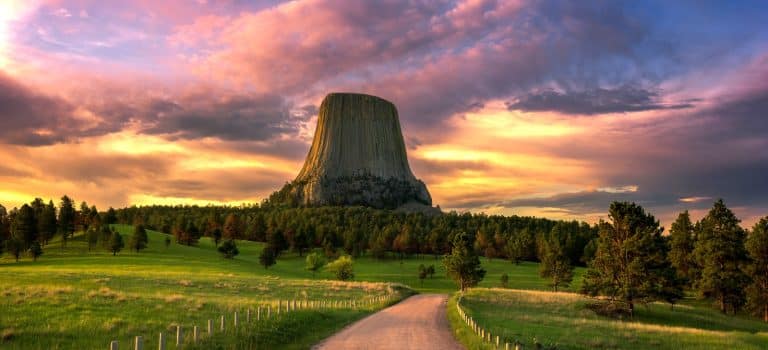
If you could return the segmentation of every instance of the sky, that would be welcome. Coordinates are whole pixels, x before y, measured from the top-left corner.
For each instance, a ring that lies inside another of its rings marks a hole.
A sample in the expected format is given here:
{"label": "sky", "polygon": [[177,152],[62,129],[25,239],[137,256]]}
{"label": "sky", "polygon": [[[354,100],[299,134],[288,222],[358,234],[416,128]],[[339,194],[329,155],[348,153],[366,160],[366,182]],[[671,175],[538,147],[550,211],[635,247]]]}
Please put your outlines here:
{"label": "sky", "polygon": [[611,200],[638,202],[668,227],[680,211],[690,210],[695,220],[701,218],[720,197],[749,226],[768,212],[768,3],[762,1],[429,1],[425,0],[351,1],[140,0],[134,1],[69,0],[0,0],[0,202],[10,209],[38,197],[56,200],[64,194],[99,207],[158,204],[238,204],[258,202],[297,176],[312,141],[319,103],[328,92],[347,91],[375,94],[391,101],[398,107],[412,170],[427,184],[435,204],[446,210],[525,215],[594,222],[605,218]]}

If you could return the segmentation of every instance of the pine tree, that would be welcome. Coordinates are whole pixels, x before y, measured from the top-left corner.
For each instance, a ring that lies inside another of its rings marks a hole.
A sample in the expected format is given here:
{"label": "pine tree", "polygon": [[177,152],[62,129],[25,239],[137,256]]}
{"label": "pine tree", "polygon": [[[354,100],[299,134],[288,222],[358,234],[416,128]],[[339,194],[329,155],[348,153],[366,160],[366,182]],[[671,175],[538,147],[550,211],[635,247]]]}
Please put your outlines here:
{"label": "pine tree", "polygon": [[109,249],[113,254],[114,257],[118,252],[124,248],[124,242],[121,234],[117,231],[113,232],[109,242]]}
{"label": "pine tree", "polygon": [[57,226],[56,209],[53,202],[49,200],[49,202],[42,210],[38,219],[38,227],[39,239],[43,244],[47,244],[49,240],[53,237],[57,230]]}
{"label": "pine tree", "polygon": [[146,248],[148,244],[148,236],[146,230],[143,225],[140,224],[135,226],[133,234],[129,242],[129,249],[134,250],[138,253],[141,250]]}
{"label": "pine tree", "polygon": [[573,276],[573,267],[564,249],[562,240],[563,236],[559,233],[558,226],[555,226],[549,235],[540,241],[540,276],[551,280],[550,286],[557,292],[559,286],[568,286],[572,282]]}
{"label": "pine tree", "polygon": [[223,229],[222,235],[224,239],[232,240],[234,239],[238,239],[242,238],[242,226],[240,220],[238,216],[234,214],[229,214],[226,219],[224,224]]}
{"label": "pine tree", "polygon": [[661,234],[663,230],[656,219],[651,215],[646,213],[642,207],[634,203],[622,202],[613,202],[609,209],[610,222],[601,222],[599,226],[599,234],[595,258],[589,263],[582,285],[581,292],[593,296],[601,295],[607,297],[611,303],[621,302],[628,307],[629,314],[633,316],[635,303],[669,299],[670,291],[676,289],[677,283],[673,278],[674,271],[667,257],[668,248]]}
{"label": "pine tree", "polygon": [[701,220],[700,230],[697,234],[697,242],[694,251],[694,255],[701,274],[696,283],[695,287],[701,297],[716,300],[721,312],[735,312],[745,303],[745,290],[750,278],[743,272],[749,259],[744,244],[746,233],[739,225],[740,221],[726,206],[721,198],[714,205],[705,218]]}
{"label": "pine tree", "polygon": [[275,265],[277,261],[277,256],[276,249],[270,245],[266,245],[262,251],[259,257],[259,263],[267,269],[271,266]]}
{"label": "pine tree", "polygon": [[62,236],[62,245],[66,245],[66,241],[70,236],[74,234],[75,230],[75,218],[76,214],[74,206],[74,201],[66,195],[61,198],[61,202],[59,206],[58,231]]}
{"label": "pine tree", "polygon": [[31,206],[24,204],[17,212],[11,225],[11,234],[12,238],[21,243],[21,247],[22,251],[28,249],[33,242],[37,240],[37,219],[36,221],[34,210]]}
{"label": "pine tree", "polygon": [[752,280],[752,282],[746,290],[748,309],[756,315],[761,316],[765,322],[768,322],[768,215],[756,223],[747,239],[745,246],[752,261],[747,270]]}
{"label": "pine tree", "polygon": [[693,252],[695,243],[694,236],[694,226],[691,221],[687,210],[680,214],[671,227],[669,238],[670,247],[669,258],[672,265],[676,270],[678,276],[683,279],[688,283],[694,282],[695,276],[695,263],[693,257]]}
{"label": "pine tree", "polygon": [[33,261],[36,261],[43,253],[42,247],[38,241],[33,241],[29,249],[29,252],[33,259]]}
{"label": "pine tree", "polygon": [[473,248],[472,237],[465,233],[461,233],[454,236],[452,250],[450,255],[446,255],[443,259],[443,263],[446,269],[447,275],[456,282],[462,292],[467,288],[475,286],[484,278],[486,271],[482,268],[478,256]]}
{"label": "pine tree", "polygon": [[217,249],[222,255],[224,258],[231,259],[235,256],[239,254],[239,251],[234,240],[230,239],[229,239],[223,242]]}

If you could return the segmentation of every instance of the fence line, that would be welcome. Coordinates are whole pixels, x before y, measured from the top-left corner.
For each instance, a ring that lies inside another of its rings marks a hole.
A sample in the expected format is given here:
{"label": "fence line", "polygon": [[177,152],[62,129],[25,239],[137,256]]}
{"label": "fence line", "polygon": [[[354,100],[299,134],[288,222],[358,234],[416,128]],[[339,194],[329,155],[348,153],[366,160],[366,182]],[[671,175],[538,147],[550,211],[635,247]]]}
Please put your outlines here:
{"label": "fence line", "polygon": [[[477,323],[471,316],[467,315],[461,305],[463,294],[457,298],[456,304],[459,315],[469,328],[480,338],[482,342],[486,342],[498,349],[500,349],[501,343],[500,335],[496,335],[494,340],[490,331],[488,331]],[[516,341],[515,343],[511,344],[507,342],[504,343],[504,350],[511,350],[510,345],[512,345],[514,350],[522,350],[522,345]]]}
{"label": "fence line", "polygon": [[[325,300],[287,300],[277,299],[274,318],[272,311],[275,301],[257,305],[255,322],[275,320],[288,313],[299,310],[349,309],[358,310],[369,307],[388,304],[396,293],[389,293],[385,295],[367,298],[360,302],[353,300],[337,300],[333,301]],[[193,325],[191,337],[186,335],[181,324],[176,325],[176,348],[181,349],[185,344],[190,343],[196,345],[202,341],[203,337],[200,333],[197,325]],[[144,350],[144,336],[135,336],[133,344],[135,350]],[[161,331],[158,336],[158,350],[166,350],[166,335]],[[207,319],[207,339],[212,339],[214,332],[213,319]],[[233,327],[235,331],[243,324],[239,321],[238,310],[233,312]],[[226,320],[225,315],[220,315],[220,331],[226,335]],[[119,350],[119,340],[112,340],[109,344],[109,350]],[[252,322],[250,306],[246,311],[246,325]],[[266,313],[262,313],[265,308]]]}

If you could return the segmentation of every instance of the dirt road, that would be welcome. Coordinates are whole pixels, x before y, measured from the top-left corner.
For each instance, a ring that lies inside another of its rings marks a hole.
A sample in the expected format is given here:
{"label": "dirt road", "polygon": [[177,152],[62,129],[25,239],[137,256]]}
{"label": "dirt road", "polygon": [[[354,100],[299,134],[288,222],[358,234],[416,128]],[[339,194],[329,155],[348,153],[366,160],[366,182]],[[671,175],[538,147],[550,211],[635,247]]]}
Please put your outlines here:
{"label": "dirt road", "polygon": [[428,349],[453,350],[465,349],[453,337],[446,315],[445,305],[447,300],[447,295],[435,294],[413,296],[393,306],[365,318],[355,323],[313,347],[313,349],[333,350],[344,349],[368,350],[387,349],[417,349],[421,350]]}

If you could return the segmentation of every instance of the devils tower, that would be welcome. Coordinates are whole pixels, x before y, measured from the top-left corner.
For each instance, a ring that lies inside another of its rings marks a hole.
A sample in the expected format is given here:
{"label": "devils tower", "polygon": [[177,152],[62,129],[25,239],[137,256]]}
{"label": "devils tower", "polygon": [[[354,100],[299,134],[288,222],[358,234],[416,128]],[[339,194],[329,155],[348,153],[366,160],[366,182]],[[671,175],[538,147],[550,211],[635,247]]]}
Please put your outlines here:
{"label": "devils tower", "polygon": [[325,97],[320,107],[318,121],[312,145],[302,169],[294,181],[288,184],[278,193],[282,202],[289,201],[294,205],[316,206],[321,205],[357,205],[393,209],[406,204],[410,205],[431,206],[431,197],[424,183],[414,176],[409,166],[397,111],[393,103],[375,96],[353,93],[331,93]]}

